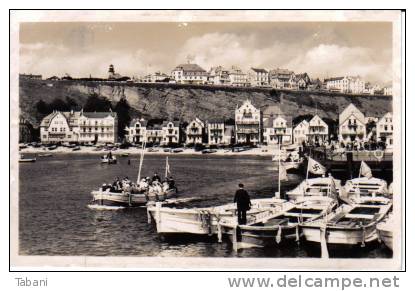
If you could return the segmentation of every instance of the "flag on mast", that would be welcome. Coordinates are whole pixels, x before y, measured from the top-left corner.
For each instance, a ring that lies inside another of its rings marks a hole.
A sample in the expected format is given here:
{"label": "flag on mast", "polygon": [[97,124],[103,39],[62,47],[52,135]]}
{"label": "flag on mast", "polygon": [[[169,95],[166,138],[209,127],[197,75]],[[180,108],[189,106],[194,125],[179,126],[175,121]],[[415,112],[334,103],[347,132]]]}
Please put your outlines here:
{"label": "flag on mast", "polygon": [[315,160],[310,157],[308,159],[308,163],[307,172],[310,172],[314,174],[321,175],[325,174],[326,172],[326,168]]}
{"label": "flag on mast", "polygon": [[280,164],[279,169],[279,179],[280,183],[282,181],[288,181],[287,171],[285,166],[282,164]]}
{"label": "flag on mast", "polygon": [[169,163],[168,160],[168,155],[166,158],[165,176],[166,177],[167,177],[171,174],[170,169]]}
{"label": "flag on mast", "polygon": [[363,160],[361,163],[360,171],[360,175],[364,176],[368,178],[371,178],[372,177],[372,173],[370,168]]}

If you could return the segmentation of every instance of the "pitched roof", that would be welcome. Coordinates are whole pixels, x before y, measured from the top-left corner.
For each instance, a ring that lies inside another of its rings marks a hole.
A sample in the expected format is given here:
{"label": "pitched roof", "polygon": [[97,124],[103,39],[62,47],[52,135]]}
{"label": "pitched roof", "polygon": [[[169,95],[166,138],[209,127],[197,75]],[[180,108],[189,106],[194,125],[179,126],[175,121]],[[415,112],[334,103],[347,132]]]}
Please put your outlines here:
{"label": "pitched roof", "polygon": [[263,127],[266,128],[272,128],[274,125],[274,121],[279,118],[283,118],[286,122],[288,128],[292,127],[292,117],[288,115],[282,114],[280,114],[275,117],[264,118],[263,121]]}
{"label": "pitched roof", "polygon": [[346,77],[334,77],[330,78],[324,79],[324,82],[333,81],[341,80],[345,78]]}
{"label": "pitched roof", "polygon": [[339,123],[340,125],[344,123],[344,121],[348,119],[352,114],[361,122],[364,124],[365,122],[365,118],[363,113],[352,103],[351,103],[340,113],[339,118]]}
{"label": "pitched roof", "polygon": [[77,120],[80,116],[80,112],[78,111],[68,112],[54,111],[42,119],[40,126],[43,127],[47,127],[49,126],[52,119],[58,115],[61,114],[65,117],[69,126],[74,126],[77,124]]}
{"label": "pitched roof", "polygon": [[117,113],[115,112],[82,112],[81,115],[86,117],[89,118],[105,118],[109,116],[116,117],[117,117]]}
{"label": "pitched roof", "polygon": [[270,70],[269,73],[271,76],[278,76],[283,77],[284,75],[288,75],[288,77],[294,73],[294,72],[287,69],[282,69],[278,68],[276,69]]}
{"label": "pitched roof", "polygon": [[176,121],[172,121],[166,120],[168,121],[163,121],[162,126],[163,127],[167,127],[168,123],[172,122],[174,126],[175,127],[179,127],[180,123],[179,121],[175,120]]}
{"label": "pitched roof", "polygon": [[225,122],[224,119],[217,118],[215,119],[214,117],[213,119],[209,119],[208,122],[210,124],[214,124],[214,123],[218,124],[218,123],[220,124]]}
{"label": "pitched roof", "polygon": [[173,71],[179,70],[183,70],[185,72],[206,72],[205,70],[198,65],[196,64],[181,64],[175,67]]}
{"label": "pitched roof", "polygon": [[140,123],[142,127],[146,127],[148,122],[147,120],[137,118],[133,118],[135,119],[132,119],[130,123],[130,127],[134,127],[137,122],[141,122]]}
{"label": "pitched roof", "polygon": [[268,71],[262,68],[252,68],[251,66],[251,70],[252,70],[258,73],[268,73]]}

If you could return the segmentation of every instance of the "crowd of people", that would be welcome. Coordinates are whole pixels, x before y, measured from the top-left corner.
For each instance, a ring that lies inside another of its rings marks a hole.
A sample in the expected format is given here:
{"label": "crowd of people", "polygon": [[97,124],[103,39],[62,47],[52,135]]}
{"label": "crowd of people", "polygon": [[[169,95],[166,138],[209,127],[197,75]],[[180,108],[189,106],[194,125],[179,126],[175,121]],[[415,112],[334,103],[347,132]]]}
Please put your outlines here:
{"label": "crowd of people", "polygon": [[150,195],[160,195],[166,193],[168,190],[173,189],[177,192],[177,188],[174,180],[172,176],[166,177],[163,181],[156,172],[152,178],[148,177],[143,178],[137,183],[132,182],[128,177],[124,177],[121,181],[119,177],[112,183],[102,185],[102,191],[109,191],[115,193],[120,193],[125,192],[129,193],[136,194],[142,193]]}

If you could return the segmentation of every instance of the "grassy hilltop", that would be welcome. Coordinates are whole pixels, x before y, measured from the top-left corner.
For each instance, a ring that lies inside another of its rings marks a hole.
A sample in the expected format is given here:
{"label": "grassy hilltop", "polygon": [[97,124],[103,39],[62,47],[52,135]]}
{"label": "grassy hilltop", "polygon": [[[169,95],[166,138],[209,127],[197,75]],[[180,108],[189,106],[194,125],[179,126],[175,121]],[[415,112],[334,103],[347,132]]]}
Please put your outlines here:
{"label": "grassy hilltop", "polygon": [[335,93],[300,91],[299,92],[256,88],[238,88],[232,87],[162,84],[140,84],[113,82],[81,81],[73,80],[67,81],[21,80],[19,86],[21,115],[36,127],[41,119],[34,105],[40,100],[49,102],[56,98],[64,99],[68,97],[72,98],[79,104],[84,104],[89,95],[93,93],[107,97],[111,102],[115,103],[125,96],[133,109],[133,114],[145,118],[156,118],[171,119],[176,118],[182,121],[188,121],[196,116],[202,119],[217,118],[234,118],[234,109],[246,99],[250,99],[254,105],[263,109],[268,105],[279,105],[284,113],[294,116],[317,113],[323,117],[328,117],[336,120],[340,111],[352,101],[365,114],[369,116],[379,116],[392,110],[392,96],[353,96]]}

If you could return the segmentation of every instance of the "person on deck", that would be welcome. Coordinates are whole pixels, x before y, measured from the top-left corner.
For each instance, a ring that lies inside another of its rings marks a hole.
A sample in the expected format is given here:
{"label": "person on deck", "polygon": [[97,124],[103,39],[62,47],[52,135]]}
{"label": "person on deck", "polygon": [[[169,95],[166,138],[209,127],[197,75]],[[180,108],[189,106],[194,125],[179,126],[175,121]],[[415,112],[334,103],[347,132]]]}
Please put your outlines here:
{"label": "person on deck", "polygon": [[251,203],[250,198],[248,192],[244,189],[244,185],[243,184],[239,184],[239,188],[236,192],[234,198],[234,203],[237,203],[238,224],[242,225],[246,224],[247,220],[246,217],[246,213],[251,207]]}
{"label": "person on deck", "polygon": [[159,175],[156,173],[155,173],[152,179],[153,182],[156,181],[161,183],[161,179]]}

